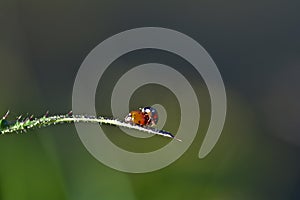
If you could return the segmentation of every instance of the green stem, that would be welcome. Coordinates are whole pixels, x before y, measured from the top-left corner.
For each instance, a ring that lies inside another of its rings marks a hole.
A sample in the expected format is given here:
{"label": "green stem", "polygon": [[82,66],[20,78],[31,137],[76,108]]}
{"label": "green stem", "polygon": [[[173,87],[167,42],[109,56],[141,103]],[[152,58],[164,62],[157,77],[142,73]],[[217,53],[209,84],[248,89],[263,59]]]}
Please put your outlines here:
{"label": "green stem", "polygon": [[166,131],[162,130],[155,129],[151,127],[144,127],[128,123],[114,119],[111,119],[103,117],[88,116],[80,115],[74,115],[70,113],[66,115],[59,115],[49,116],[47,114],[40,118],[34,118],[32,117],[23,119],[22,120],[20,116],[19,119],[13,122],[6,120],[9,112],[7,112],[5,116],[0,120],[0,134],[16,133],[23,132],[36,128],[40,128],[58,124],[73,123],[82,123],[80,122],[89,123],[96,123],[108,125],[112,125],[136,130],[156,135],[158,135],[174,139],[181,141],[181,140],[176,138],[170,133]]}

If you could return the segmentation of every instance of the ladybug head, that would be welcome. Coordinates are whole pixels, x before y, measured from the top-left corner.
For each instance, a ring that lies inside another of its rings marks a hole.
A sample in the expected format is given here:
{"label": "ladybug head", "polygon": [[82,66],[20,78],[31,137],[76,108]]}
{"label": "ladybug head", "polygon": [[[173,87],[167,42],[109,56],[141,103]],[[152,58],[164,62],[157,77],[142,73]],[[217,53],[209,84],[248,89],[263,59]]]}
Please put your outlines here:
{"label": "ladybug head", "polygon": [[151,121],[152,126],[153,125],[156,125],[158,121],[158,113],[156,109],[152,107],[145,107],[141,109],[142,112],[147,113]]}

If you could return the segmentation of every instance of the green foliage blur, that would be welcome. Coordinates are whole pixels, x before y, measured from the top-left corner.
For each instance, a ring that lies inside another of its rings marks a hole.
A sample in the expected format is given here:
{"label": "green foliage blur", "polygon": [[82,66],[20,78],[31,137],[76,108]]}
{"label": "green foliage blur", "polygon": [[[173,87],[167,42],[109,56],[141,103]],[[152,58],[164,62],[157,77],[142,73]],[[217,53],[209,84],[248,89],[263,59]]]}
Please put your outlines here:
{"label": "green foliage blur", "polygon": [[[290,0],[286,1],[189,1],[89,1],[78,0],[74,1],[0,0],[0,92],[0,114],[5,114],[7,110],[11,110],[10,119],[15,119],[19,114],[42,116],[48,109],[52,114],[65,113],[72,109],[72,89],[77,71],[85,57],[95,46],[107,38],[122,31],[133,28],[147,26],[165,27],[183,32],[196,40],[207,50],[218,66],[226,87],[228,99],[228,110],[226,123],[219,141],[211,153],[201,161],[198,157],[198,152],[209,123],[210,113],[209,98],[204,82],[187,69],[186,74],[192,76],[192,82],[199,93],[201,120],[199,131],[193,144],[181,158],[167,167],[154,172],[143,174],[130,174],[117,171],[102,164],[90,155],[81,142],[73,125],[62,125],[32,131],[22,134],[0,135],[0,200],[69,199],[73,200],[116,199],[132,200],[163,199],[229,199],[245,200],[250,199],[300,199],[299,155],[300,151],[299,120],[299,73],[300,66],[299,51],[300,47],[299,2]],[[143,88],[148,92],[136,91],[137,100],[132,99],[130,107],[134,108],[144,103],[152,103],[159,98],[172,113],[166,124],[166,130],[175,130],[178,125],[178,106],[169,92],[154,85],[153,88]],[[106,127],[105,132],[113,142],[131,151],[148,151],[166,144],[168,139],[158,137],[151,140],[129,139],[111,127]],[[134,54],[122,59],[110,73],[115,74],[120,73],[120,66],[130,67],[150,61],[167,63],[188,68],[188,64],[180,60],[175,60],[165,53],[147,51],[135,56]],[[110,116],[110,102],[100,93],[109,91],[112,86],[108,81],[97,90],[97,113]]]}

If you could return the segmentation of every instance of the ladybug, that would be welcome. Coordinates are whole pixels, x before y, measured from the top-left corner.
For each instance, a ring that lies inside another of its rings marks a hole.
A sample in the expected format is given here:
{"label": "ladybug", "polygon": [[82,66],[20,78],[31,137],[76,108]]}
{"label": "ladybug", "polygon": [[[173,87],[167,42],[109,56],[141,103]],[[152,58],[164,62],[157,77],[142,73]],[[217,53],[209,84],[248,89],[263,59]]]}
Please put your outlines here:
{"label": "ladybug", "polygon": [[153,126],[157,124],[158,120],[158,114],[156,109],[152,107],[145,107],[143,108],[139,108],[139,110],[135,110],[130,112],[125,118],[125,122],[134,124],[142,126]]}

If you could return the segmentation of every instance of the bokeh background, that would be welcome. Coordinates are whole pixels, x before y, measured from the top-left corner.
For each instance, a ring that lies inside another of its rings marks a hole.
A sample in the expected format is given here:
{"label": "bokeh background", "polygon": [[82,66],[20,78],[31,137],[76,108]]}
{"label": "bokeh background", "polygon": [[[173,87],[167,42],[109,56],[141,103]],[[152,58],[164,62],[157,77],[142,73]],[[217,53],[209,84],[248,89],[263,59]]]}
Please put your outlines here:
{"label": "bokeh background", "polygon": [[[291,0],[231,1],[206,0],[195,1],[90,1],[78,0],[74,1],[0,0],[0,113],[4,114],[11,109],[10,120],[21,114],[43,115],[48,109],[52,113],[65,113],[71,110],[72,90],[77,71],[85,57],[95,46],[107,38],[124,30],[147,26],[165,27],[185,33],[199,42],[213,58],[221,73],[226,87],[228,99],[228,110],[226,123],[219,141],[211,153],[204,160],[197,159],[198,152],[209,122],[210,112],[209,99],[205,85],[201,77],[193,73],[192,67],[185,61],[166,52],[146,50],[129,53],[114,62],[107,72],[107,77],[102,79],[97,92],[97,113],[110,116],[109,92],[113,86],[112,78],[138,64],[150,62],[158,62],[172,66],[183,72],[190,81],[196,91],[200,102],[201,114],[200,128],[194,143],[181,158],[166,168],[148,174],[127,174],[112,169],[95,160],[83,146],[73,125],[62,125],[31,131],[25,134],[2,135],[0,139],[0,199],[6,200],[25,199],[135,199],[289,199],[300,199],[300,125],[299,121],[300,107],[299,101],[300,97],[300,38],[300,2]],[[165,126],[166,130],[177,131],[179,116],[178,105],[172,93],[165,88],[155,85],[147,85],[137,90],[130,102],[130,109],[146,104],[160,103],[166,107],[168,118]],[[135,139],[125,135],[115,127],[105,127],[106,134],[118,145],[130,151],[147,152],[167,144],[166,138]]]}

